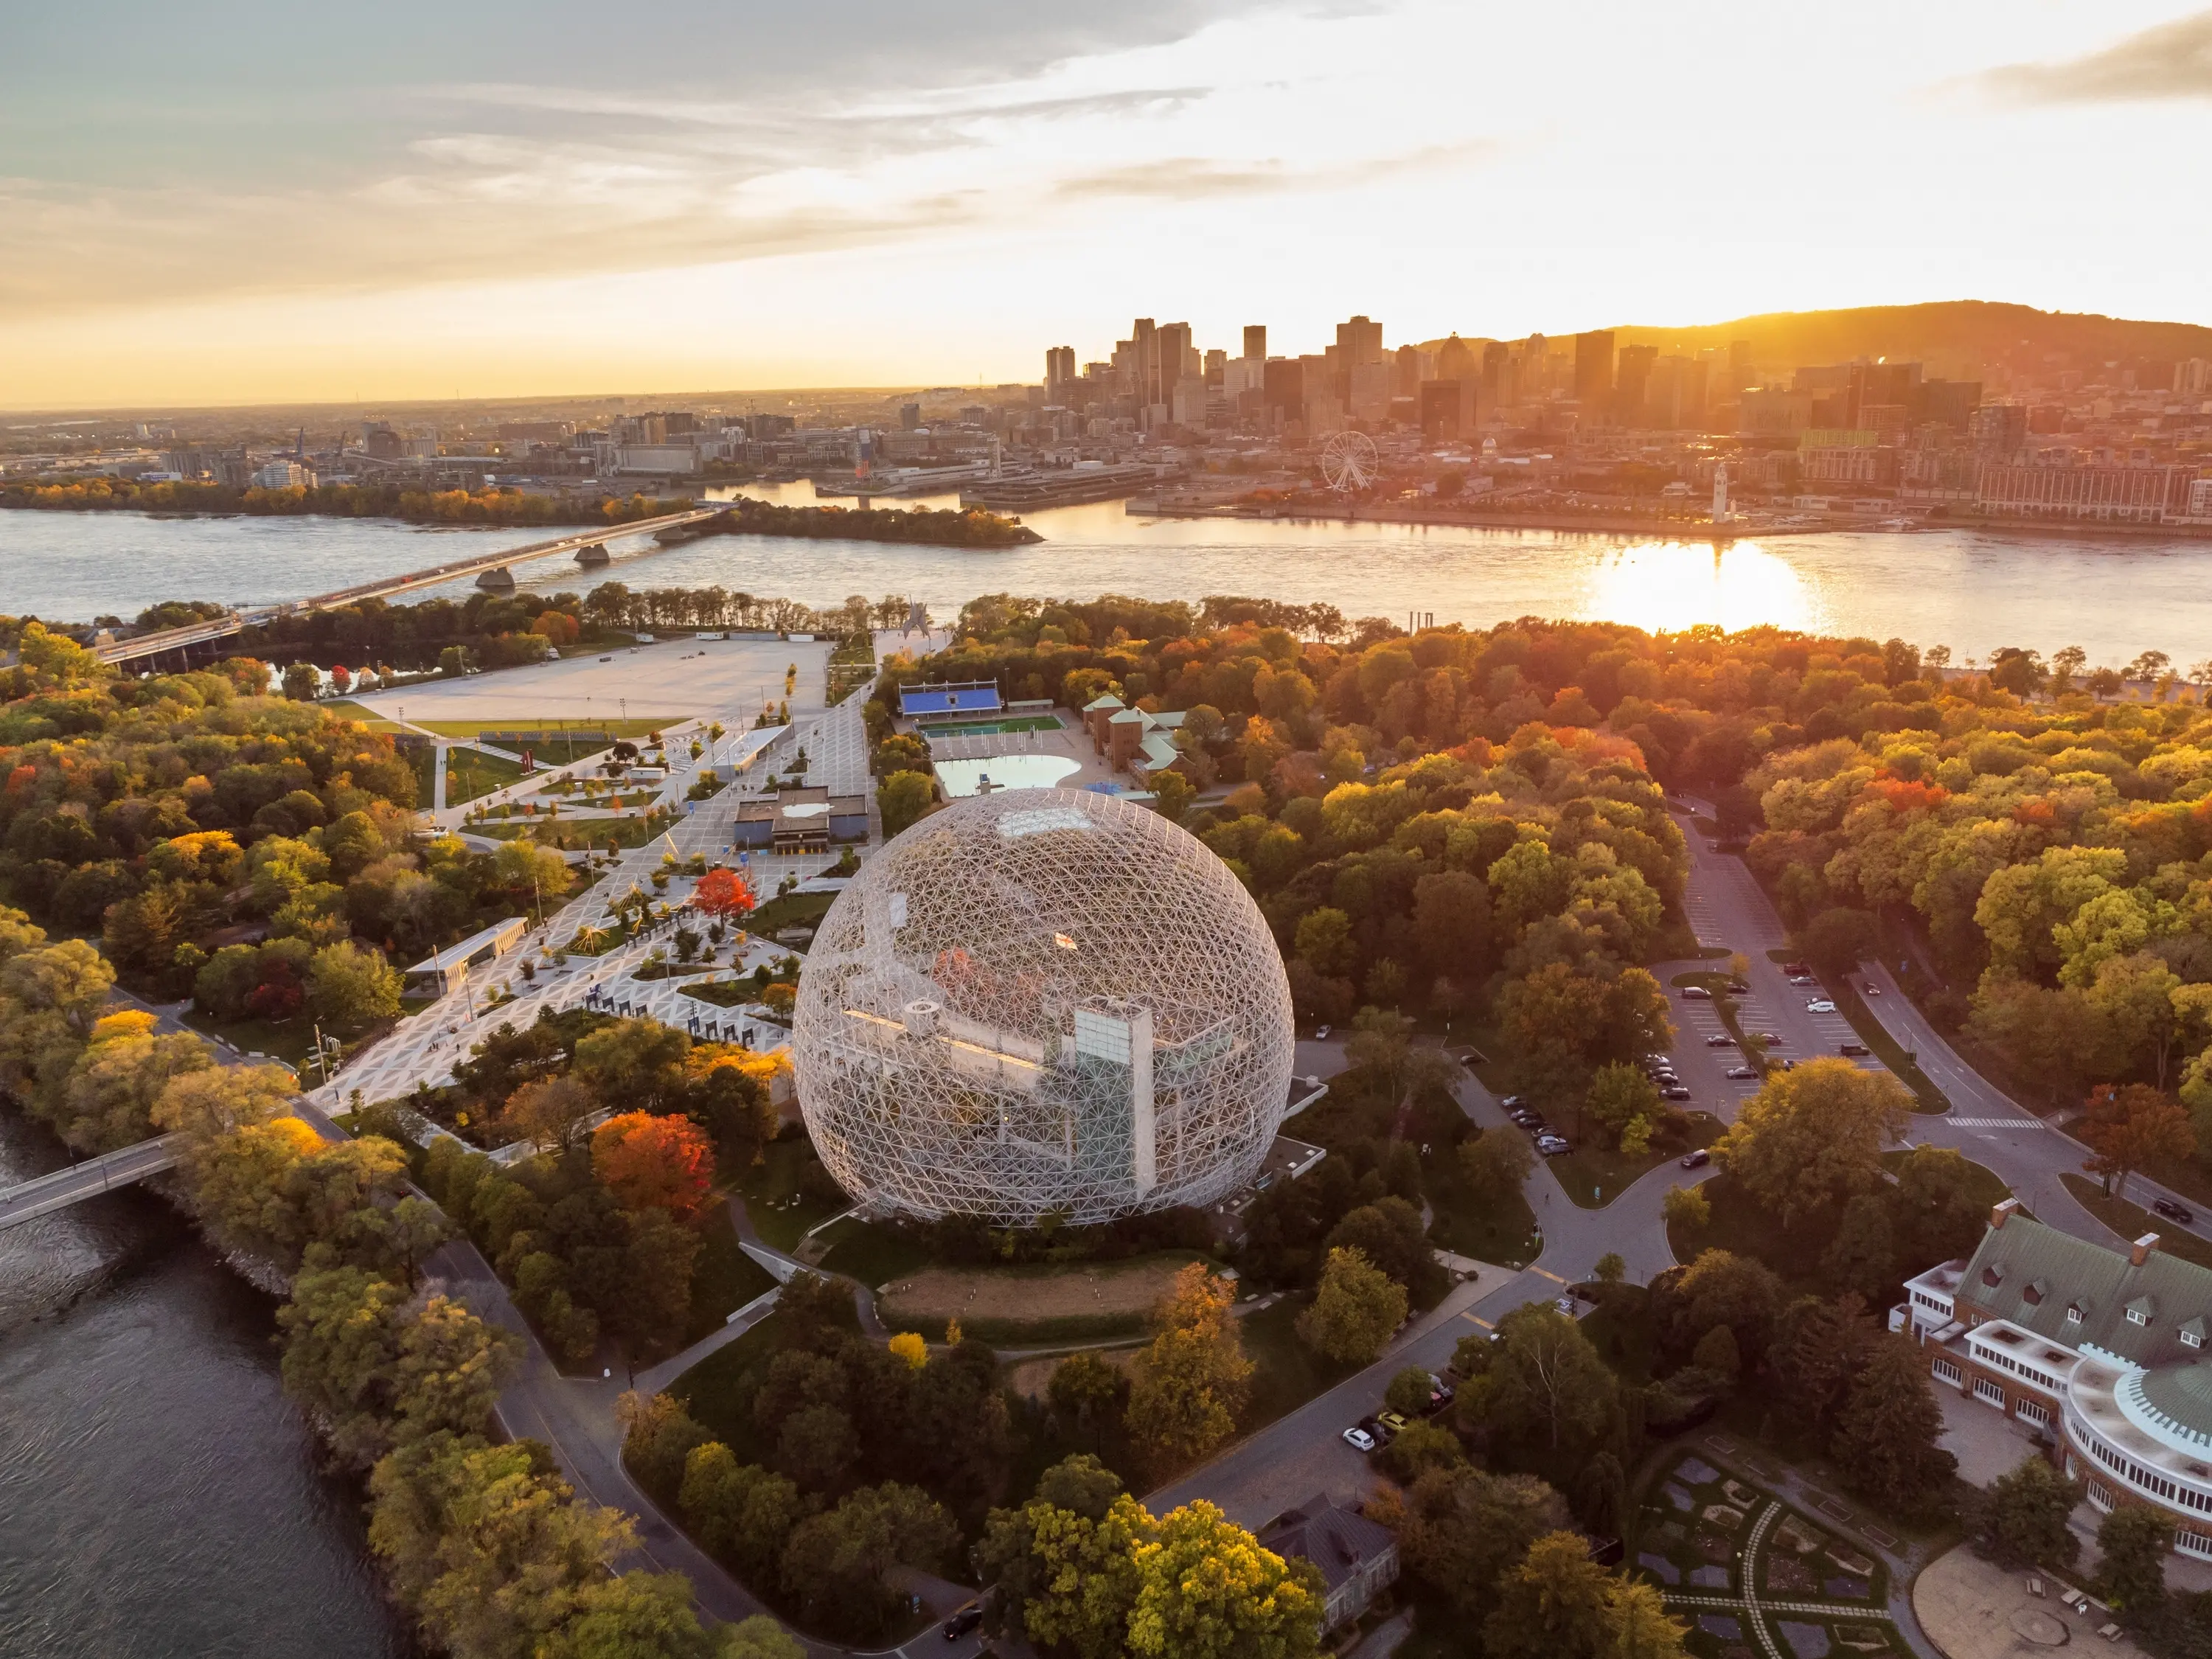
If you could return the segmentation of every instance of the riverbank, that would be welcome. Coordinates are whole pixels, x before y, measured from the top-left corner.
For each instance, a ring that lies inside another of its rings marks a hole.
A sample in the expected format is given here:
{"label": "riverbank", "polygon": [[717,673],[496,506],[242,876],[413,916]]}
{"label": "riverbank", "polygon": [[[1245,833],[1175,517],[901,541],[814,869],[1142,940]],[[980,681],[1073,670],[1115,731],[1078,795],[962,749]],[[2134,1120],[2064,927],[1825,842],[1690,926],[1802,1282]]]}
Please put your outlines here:
{"label": "riverbank", "polygon": [[921,506],[902,509],[849,508],[836,505],[790,506],[739,496],[714,517],[655,532],[655,540],[665,547],[681,545],[718,535],[753,535],[962,547],[1005,547],[1041,543],[1046,538],[1018,520],[979,508],[933,509]]}
{"label": "riverbank", "polygon": [[1132,515],[1174,520],[1229,520],[1261,522],[1399,524],[1421,526],[1651,536],[1724,543],[1786,535],[1795,537],[1844,533],[1917,534],[1954,532],[2063,538],[2108,538],[2128,541],[2183,540],[2212,546],[2212,524],[2141,524],[2100,520],[2015,520],[1984,517],[1920,517],[1908,503],[1884,503],[1886,513],[1843,514],[1815,513],[1762,514],[1752,509],[1741,518],[1717,524],[1708,515],[1616,513],[1516,512],[1411,503],[1356,503],[1334,508],[1309,504],[1246,506],[1234,503],[1177,506],[1136,496],[1127,503]]}
{"label": "riverbank", "polygon": [[100,478],[60,483],[20,483],[0,486],[0,509],[52,512],[131,512],[167,517],[327,518],[396,520],[411,525],[501,528],[619,526],[686,510],[695,504],[690,497],[599,496],[590,499],[526,493],[513,489],[429,490],[393,483],[264,489],[200,483],[138,483],[131,480]]}

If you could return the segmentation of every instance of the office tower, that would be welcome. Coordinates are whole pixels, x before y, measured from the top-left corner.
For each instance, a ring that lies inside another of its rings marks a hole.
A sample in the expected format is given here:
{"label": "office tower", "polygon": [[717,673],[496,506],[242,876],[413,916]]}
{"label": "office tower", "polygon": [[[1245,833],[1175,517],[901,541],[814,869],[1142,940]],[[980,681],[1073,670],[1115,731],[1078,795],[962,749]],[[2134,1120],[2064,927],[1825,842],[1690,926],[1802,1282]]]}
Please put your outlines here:
{"label": "office tower", "polygon": [[1160,325],[1154,336],[1156,362],[1156,395],[1149,400],[1156,405],[1172,409],[1176,386],[1189,371],[1186,360],[1192,356],[1190,325],[1186,322]]}
{"label": "office tower", "polygon": [[1267,356],[1267,327],[1263,325],[1247,325],[1243,329],[1243,355],[1245,358],[1264,361]]}
{"label": "office tower", "polygon": [[1544,398],[1551,385],[1547,340],[1541,333],[1532,333],[1522,343],[1518,375],[1518,389],[1521,400],[1532,401]]}
{"label": "office tower", "polygon": [[1475,383],[1470,380],[1437,378],[1421,384],[1419,392],[1419,421],[1425,441],[1434,443],[1472,436],[1476,404]]}
{"label": "office tower", "polygon": [[1219,388],[1224,386],[1229,358],[1224,349],[1209,349],[1204,354],[1203,376],[1209,387]]}
{"label": "office tower", "polygon": [[1048,349],[1046,354],[1045,385],[1048,398],[1058,401],[1060,388],[1075,380],[1075,356],[1072,347],[1060,346]]}
{"label": "office tower", "polygon": [[[1640,391],[1644,418],[1654,426],[1672,430],[1701,426],[1706,410],[1709,366],[1705,362],[1680,356],[1658,356]],[[1630,348],[1622,351],[1623,380],[1615,392],[1615,410],[1626,410],[1626,374]],[[1631,417],[1624,411],[1619,417],[1624,423]]]}
{"label": "office tower", "polygon": [[1147,406],[1161,402],[1156,323],[1154,319],[1142,318],[1133,320],[1131,341],[1131,382],[1128,390],[1139,404]]}
{"label": "office tower", "polygon": [[1285,422],[1304,420],[1304,384],[1305,360],[1299,358],[1276,358],[1265,361],[1263,390],[1265,408]]}
{"label": "office tower", "polygon": [[1643,423],[1652,367],[1658,359],[1657,348],[1648,345],[1631,345],[1620,349],[1611,405],[1613,417],[1617,423],[1629,427]]}
{"label": "office tower", "polygon": [[1583,427],[1597,424],[1607,419],[1613,386],[1614,335],[1612,331],[1589,331],[1575,336],[1576,396],[1580,405]]}
{"label": "office tower", "polygon": [[902,405],[900,411],[900,423],[902,430],[912,431],[919,428],[921,422],[921,405],[917,403],[909,403]]}
{"label": "office tower", "polygon": [[1754,383],[1751,343],[1746,339],[1729,342],[1728,349],[1728,362],[1730,380],[1725,391],[1733,397]]}
{"label": "office tower", "polygon": [[1513,403],[1512,347],[1504,341],[1488,341],[1483,346],[1481,376],[1481,400],[1485,406],[1494,410]]}
{"label": "office tower", "polygon": [[1336,326],[1336,342],[1342,368],[1347,369],[1364,364],[1378,363],[1384,360],[1382,325],[1362,315],[1357,315]]}
{"label": "office tower", "polygon": [[1480,370],[1472,347],[1454,332],[1438,350],[1435,363],[1435,378],[1455,380],[1471,384],[1478,379]]}

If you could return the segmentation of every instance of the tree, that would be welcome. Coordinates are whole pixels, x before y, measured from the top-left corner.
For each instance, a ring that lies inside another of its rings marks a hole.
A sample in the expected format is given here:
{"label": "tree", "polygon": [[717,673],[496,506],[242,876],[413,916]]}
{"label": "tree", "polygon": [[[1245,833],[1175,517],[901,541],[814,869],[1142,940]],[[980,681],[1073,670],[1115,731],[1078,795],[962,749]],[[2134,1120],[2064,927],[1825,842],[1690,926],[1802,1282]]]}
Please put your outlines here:
{"label": "tree", "polygon": [[887,837],[897,835],[919,820],[935,803],[935,786],[930,775],[916,771],[900,771],[881,780],[877,786],[878,804]]}
{"label": "tree", "polygon": [[526,1440],[490,1448],[472,1438],[439,1435],[395,1450],[371,1474],[370,1547],[387,1565],[396,1593],[416,1611],[429,1637],[460,1659],[532,1653],[563,1627],[590,1588],[605,1581],[607,1563],[637,1545],[635,1528],[620,1512],[574,1501],[574,1492],[554,1471],[545,1447]]}
{"label": "tree", "polygon": [[526,1082],[508,1097],[499,1119],[501,1129],[516,1139],[527,1140],[544,1151],[564,1150],[577,1144],[586,1120],[599,1109],[599,1101],[592,1091],[577,1078],[567,1074]]}
{"label": "tree", "polygon": [[296,1089],[296,1080],[286,1068],[272,1066],[208,1068],[189,1072],[168,1081],[149,1114],[156,1127],[185,1135],[191,1152],[203,1152],[220,1138],[239,1128],[264,1124],[285,1115]]}
{"label": "tree", "polygon": [[154,1131],[150,1114],[155,1102],[173,1077],[213,1066],[214,1058],[204,1042],[194,1034],[154,1035],[152,1016],[134,1012],[100,1018],[92,1028],[90,1042],[70,1071],[64,1093],[65,1110],[55,1127],[74,1152],[97,1154],[145,1140]]}
{"label": "tree", "polygon": [[576,1043],[574,1075],[589,1086],[602,1102],[619,1103],[630,1110],[667,1111],[678,1105],[684,1085],[684,1069],[692,1046],[687,1033],[650,1019],[624,1019],[592,1032]]}
{"label": "tree", "polygon": [[18,950],[0,966],[0,991],[27,1012],[54,1012],[78,1039],[88,1036],[114,984],[114,970],[96,949],[83,941],[72,939],[58,944]]}
{"label": "tree", "polygon": [[1485,1652],[1498,1659],[1650,1659],[1681,1655],[1686,1627],[1667,1617],[1658,1592],[1650,1586],[1629,1583],[1613,1576],[1589,1558],[1589,1540],[1575,1533],[1553,1532],[1535,1540],[1518,1566],[1504,1577],[1496,1606],[1483,1624]]}
{"label": "tree", "polygon": [[1091,1428],[1095,1445],[1102,1424],[1121,1412],[1129,1393],[1128,1374],[1093,1352],[1079,1352],[1060,1361],[1054,1369],[1046,1389],[1048,1401],[1064,1419]]}
{"label": "tree", "polygon": [[2045,1457],[2031,1455],[2013,1470],[1990,1483],[1979,1505],[1980,1530],[2000,1564],[2008,1567],[2040,1566],[2055,1569],[2070,1565],[2079,1553],[2080,1541],[2067,1524],[2069,1517],[2083,1496],[2082,1484],[2064,1475]]}
{"label": "tree", "polygon": [[1875,1337],[1840,1414],[1830,1452],[1855,1488],[1879,1506],[1903,1517],[1924,1513],[1937,1499],[1956,1469],[1956,1459],[1936,1443],[1944,1425],[1924,1364],[1914,1346],[1904,1338],[1885,1334]]}
{"label": "tree", "polygon": [[441,1433],[472,1434],[483,1429],[503,1388],[519,1367],[523,1343],[514,1334],[487,1323],[459,1303],[434,1295],[402,1330],[392,1373],[392,1395],[397,1418],[396,1433],[401,1443]]}
{"label": "tree", "polygon": [[775,1463],[803,1487],[817,1490],[831,1487],[860,1455],[860,1445],[850,1417],[836,1406],[818,1403],[803,1406],[783,1419],[777,1433]]}
{"label": "tree", "polygon": [[1425,1292],[1434,1290],[1442,1274],[1426,1238],[1420,1210],[1393,1193],[1348,1211],[1328,1232],[1324,1245],[1326,1250],[1353,1249],[1415,1296],[1426,1299]]}
{"label": "tree", "polygon": [[1568,1524],[1565,1501],[1552,1487],[1529,1475],[1498,1475],[1463,1463],[1425,1472],[1416,1479],[1407,1498],[1399,1530],[1401,1555],[1407,1569],[1444,1598],[1462,1619],[1477,1618],[1493,1603],[1498,1583],[1538,1537]]}
{"label": "tree", "polygon": [[1587,1095],[1587,1108],[1590,1115],[1611,1133],[1617,1146],[1621,1144],[1639,1127],[1647,1136],[1650,1127],[1657,1122],[1663,1107],[1656,1083],[1638,1066],[1624,1062],[1611,1062],[1601,1067],[1592,1079]]}
{"label": "tree", "polygon": [[1782,1306],[1783,1289],[1779,1277],[1756,1259],[1710,1248],[1701,1252],[1687,1268],[1665,1272],[1654,1281],[1654,1317],[1676,1352],[1692,1347],[1716,1326],[1728,1326],[1742,1355],[1755,1360],[1765,1352],[1774,1318]]}
{"label": "tree", "polygon": [[1711,1223],[1711,1203],[1699,1187],[1671,1188],[1662,1199],[1662,1218],[1670,1232],[1678,1231],[1692,1235],[1701,1234]]}
{"label": "tree", "polygon": [[314,665],[303,661],[295,661],[286,667],[282,675],[281,686],[283,696],[292,701],[311,702],[316,699],[319,687],[319,675]]}
{"label": "tree", "polygon": [[805,1659],[805,1649],[770,1616],[756,1613],[732,1626],[723,1626],[717,1633],[719,1644],[714,1659]]}
{"label": "tree", "polygon": [[1460,1393],[1458,1408],[1462,1419],[1487,1430],[1495,1445],[1535,1439],[1556,1452],[1589,1449],[1613,1431],[1619,1407],[1619,1382],[1575,1322],[1548,1304],[1528,1304],[1506,1315],[1499,1322],[1488,1369]]}
{"label": "tree", "polygon": [[2161,1511],[2146,1504],[2124,1501],[2106,1514],[2098,1528],[2099,1578],[2106,1597],[2130,1615],[2130,1622],[2140,1622],[2144,1614],[2155,1609],[2165,1599],[2165,1558],[2172,1542],[2172,1524]]}
{"label": "tree", "polygon": [[1036,1494],[1020,1510],[993,1510],[974,1556],[983,1581],[997,1586],[988,1616],[996,1627],[1043,1646],[1063,1649],[1084,1659],[1121,1659],[1126,1653],[1129,1617],[1139,1588],[1135,1552],[1155,1533],[1154,1519],[1121,1489],[1120,1479],[1090,1455],[1066,1459],[1040,1479]]}
{"label": "tree", "polygon": [[2157,1090],[2138,1084],[2118,1087],[2104,1085],[2092,1091],[2084,1117],[2075,1127],[2075,1134],[2094,1151],[2082,1167],[2102,1181],[2106,1194],[2124,1196],[2126,1177],[2138,1168],[2171,1168],[2194,1155],[2197,1142],[2186,1110]]}
{"label": "tree", "polygon": [[1504,1129],[1485,1130],[1461,1144],[1457,1152],[1462,1175],[1479,1204],[1490,1208],[1500,1206],[1519,1194],[1534,1165],[1534,1156],[1525,1139]]}
{"label": "tree", "polygon": [[897,1603],[884,1579],[896,1565],[934,1572],[959,1537],[952,1517],[923,1492],[912,1486],[886,1483],[851,1492],[832,1510],[799,1522],[787,1546],[781,1570],[783,1589],[809,1620],[846,1634],[869,1636],[884,1629]]}
{"label": "tree", "polygon": [[1294,932],[1295,954],[1323,976],[1347,976],[1355,964],[1355,946],[1352,940],[1351,919],[1342,909],[1323,905],[1301,917]]}
{"label": "tree", "polygon": [[1838,977],[1847,974],[1875,947],[1876,932],[1875,917],[1863,910],[1832,907],[1817,913],[1797,934],[1796,944],[1808,960],[1824,972]]}
{"label": "tree", "polygon": [[1409,1484],[1431,1469],[1452,1467],[1466,1462],[1466,1454],[1457,1436],[1449,1429],[1427,1420],[1415,1419],[1382,1446],[1374,1455],[1377,1468],[1402,1484]]}
{"label": "tree", "polygon": [[616,1415],[624,1431],[622,1450],[623,1462],[642,1487],[664,1504],[675,1500],[685,1480],[692,1452],[713,1441],[710,1432],[690,1416],[683,1401],[667,1393],[643,1395],[632,1389],[623,1394],[617,1401]]}
{"label": "tree", "polygon": [[1974,1190],[1975,1169],[1957,1149],[1923,1145],[1908,1152],[1898,1167],[1895,1206],[1899,1218],[1899,1243],[1909,1261],[1940,1261],[1970,1254],[1984,1227],[1987,1212]]}
{"label": "tree", "polygon": [[1324,1357],[1342,1365],[1362,1366],[1370,1364],[1407,1316],[1406,1288],[1384,1273],[1358,1248],[1331,1248],[1314,1303],[1295,1322],[1300,1339]]}
{"label": "tree", "polygon": [[1840,1058],[1809,1059],[1790,1071],[1771,1073],[1716,1148],[1749,1193],[1789,1226],[1806,1213],[1883,1185],[1882,1149],[1902,1128],[1912,1101],[1902,1084],[1887,1073],[1863,1072]]}
{"label": "tree", "polygon": [[726,1445],[716,1441],[693,1448],[684,1463],[678,1502],[687,1523],[709,1553],[731,1565],[748,1580],[771,1582],[793,1528],[808,1510],[794,1482],[758,1466],[739,1464]]}
{"label": "tree", "polygon": [[1891,1218],[1891,1205],[1885,1195],[1865,1192],[1851,1198],[1846,1205],[1837,1233],[1821,1260],[1822,1271],[1838,1285],[1873,1297],[1879,1297],[1895,1275],[1898,1260],[1897,1243]]}
{"label": "tree", "polygon": [[1177,770],[1170,769],[1153,772],[1148,780],[1154,798],[1155,810],[1170,823],[1181,823],[1197,792],[1195,787]]}
{"label": "tree", "polygon": [[390,1448],[390,1389],[398,1351],[400,1313],[405,1293],[392,1282],[356,1267],[302,1273],[295,1281],[292,1299],[277,1310],[277,1324],[283,1334],[282,1377],[285,1392],[319,1422],[334,1453],[343,1461],[365,1468]]}
{"label": "tree", "polygon": [[705,1133],[687,1119],[631,1111],[606,1120],[592,1133],[592,1172],[626,1209],[661,1209],[680,1218],[693,1215],[705,1200],[714,1182],[714,1151]]}
{"label": "tree", "polygon": [[1851,1293],[1832,1300],[1803,1297],[1787,1306],[1777,1320],[1766,1358],[1779,1406],[1821,1443],[1827,1442],[1877,1331],[1860,1297]]}
{"label": "tree", "polygon": [[1152,1536],[1136,1548],[1137,1594],[1128,1618],[1127,1648],[1144,1659],[1185,1659],[1185,1656],[1218,1656],[1220,1659],[1307,1659],[1318,1651],[1323,1599],[1320,1571],[1303,1559],[1286,1563],[1208,1503],[1198,1500],[1160,1517]]}
{"label": "tree", "polygon": [[342,1030],[356,1030],[375,1021],[398,1015],[403,979],[378,951],[346,940],[317,951],[310,963],[308,1003],[319,1019]]}
{"label": "tree", "polygon": [[740,921],[755,908],[757,901],[744,875],[735,870],[717,866],[699,879],[694,890],[693,904],[703,914],[720,921]]}
{"label": "tree", "polygon": [[1230,1437],[1246,1395],[1254,1367],[1245,1357],[1230,1310],[1235,1291],[1228,1281],[1215,1278],[1203,1262],[1191,1262],[1182,1270],[1154,1314],[1155,1337],[1136,1362],[1125,1421],[1133,1439],[1156,1463],[1167,1468],[1195,1460]]}
{"label": "tree", "polygon": [[1433,1386],[1430,1373],[1421,1367],[1413,1366],[1402,1370],[1394,1375],[1385,1391],[1384,1402],[1387,1408],[1409,1418],[1426,1415],[1431,1402]]}
{"label": "tree", "polygon": [[283,1189],[293,1171],[323,1145],[314,1131],[299,1118],[283,1117],[266,1123],[248,1123],[207,1141],[189,1146],[182,1168],[195,1213],[210,1235],[227,1249],[270,1258],[287,1267],[296,1259],[300,1243],[296,1218],[283,1199]]}
{"label": "tree", "polygon": [[[684,1574],[634,1571],[586,1586],[577,1595],[568,1622],[538,1650],[544,1659],[720,1659],[732,1650],[731,1641],[702,1630],[692,1605],[693,1587]],[[769,1620],[764,1620],[791,1659],[802,1659],[802,1650]]]}

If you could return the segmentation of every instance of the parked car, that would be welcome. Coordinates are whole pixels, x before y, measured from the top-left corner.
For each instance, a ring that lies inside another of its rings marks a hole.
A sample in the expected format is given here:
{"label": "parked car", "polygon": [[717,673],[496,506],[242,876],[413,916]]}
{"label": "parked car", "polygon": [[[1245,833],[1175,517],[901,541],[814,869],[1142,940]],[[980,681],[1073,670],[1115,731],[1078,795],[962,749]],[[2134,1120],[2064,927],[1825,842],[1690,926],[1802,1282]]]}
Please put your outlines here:
{"label": "parked car", "polygon": [[1733,1045],[1735,1039],[1724,1032],[1709,1036],[1705,1039],[1705,1046],[1715,1048],[1724,1048]]}
{"label": "parked car", "polygon": [[1807,1004],[1808,1012],[1818,1013],[1832,1013],[1837,1012],[1837,1005],[1833,1000],[1824,998],[1811,1001]]}
{"label": "parked car", "polygon": [[1361,1418],[1358,1425],[1379,1444],[1388,1443],[1394,1436],[1394,1432],[1384,1425],[1378,1415],[1370,1415]]}
{"label": "parked car", "polygon": [[1538,1138],[1536,1146],[1540,1154],[1547,1158],[1566,1154],[1572,1150],[1571,1143],[1558,1135],[1546,1134]]}
{"label": "parked car", "polygon": [[1432,1413],[1451,1404],[1455,1397],[1455,1390],[1450,1382],[1441,1374],[1431,1372],[1429,1376],[1431,1384],[1431,1407]]}
{"label": "parked car", "polygon": [[1747,994],[1751,988],[1747,981],[1739,979],[1733,979],[1729,981],[1728,988],[1732,994]]}
{"label": "parked car", "polygon": [[1711,1154],[1708,1150],[1701,1148],[1693,1150],[1679,1159],[1680,1166],[1687,1169],[1694,1169],[1705,1167],[1711,1163]]}
{"label": "parked car", "polygon": [[1699,986],[1684,987],[1680,994],[1685,1000],[1711,1000],[1712,994],[1710,989]]}
{"label": "parked car", "polygon": [[1378,1414],[1376,1421],[1394,1437],[1409,1426],[1408,1419],[1398,1413],[1387,1411]]}
{"label": "parked car", "polygon": [[975,1631],[981,1624],[984,1610],[980,1601],[969,1604],[957,1610],[944,1622],[941,1630],[942,1638],[948,1642],[954,1641]]}
{"label": "parked car", "polygon": [[2154,1200],[2151,1207],[2157,1214],[2180,1224],[2186,1224],[2194,1222],[2193,1212],[2186,1206],[2171,1199],[2161,1197]]}
{"label": "parked car", "polygon": [[1316,1027],[1314,1035],[1315,1040],[1326,1040],[1330,1036],[1333,1027],[1328,1024],[1323,1024]]}
{"label": "parked car", "polygon": [[1356,1425],[1343,1430],[1341,1438],[1358,1452],[1371,1453],[1376,1449],[1377,1442],[1366,1430]]}
{"label": "parked car", "polygon": [[1787,975],[1808,975],[1813,971],[1809,964],[1803,962],[1786,962],[1782,964],[1783,971]]}
{"label": "parked car", "polygon": [[1867,1057],[1870,1051],[1867,1046],[1862,1043],[1848,1042],[1838,1044],[1838,1054],[1847,1057]]}
{"label": "parked car", "polygon": [[1502,1108],[1510,1114],[1518,1109],[1524,1109],[1527,1105],[1526,1098],[1515,1093],[1503,1097],[1499,1103]]}
{"label": "parked car", "polygon": [[1817,979],[1810,975],[1800,974],[1789,975],[1789,984],[1798,987],[1810,987],[1817,984]]}
{"label": "parked car", "polygon": [[1693,1098],[1692,1092],[1688,1087],[1676,1083],[1661,1088],[1660,1092],[1662,1099],[1676,1102],[1686,1101]]}
{"label": "parked car", "polygon": [[1753,1034],[1756,1039],[1760,1042],[1770,1045],[1778,1045],[1785,1041],[1779,1034],[1771,1031],[1763,1031]]}
{"label": "parked car", "polygon": [[1523,1109],[1510,1115],[1510,1121],[1525,1129],[1534,1130],[1543,1128],[1545,1121],[1540,1114],[1527,1109]]}
{"label": "parked car", "polygon": [[1756,1080],[1760,1075],[1756,1068],[1747,1066],[1739,1066],[1727,1069],[1724,1076],[1732,1080]]}

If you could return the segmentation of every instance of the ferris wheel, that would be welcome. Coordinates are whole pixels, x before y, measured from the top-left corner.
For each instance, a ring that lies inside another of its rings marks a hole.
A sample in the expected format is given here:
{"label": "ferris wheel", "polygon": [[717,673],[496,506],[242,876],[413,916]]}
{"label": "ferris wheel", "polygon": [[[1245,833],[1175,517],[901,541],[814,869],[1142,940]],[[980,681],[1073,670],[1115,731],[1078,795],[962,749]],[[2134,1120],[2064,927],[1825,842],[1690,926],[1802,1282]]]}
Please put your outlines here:
{"label": "ferris wheel", "polygon": [[1346,429],[1331,436],[1321,454],[1321,467],[1328,489],[1347,494],[1368,488],[1379,474],[1379,454],[1374,441],[1364,434]]}

